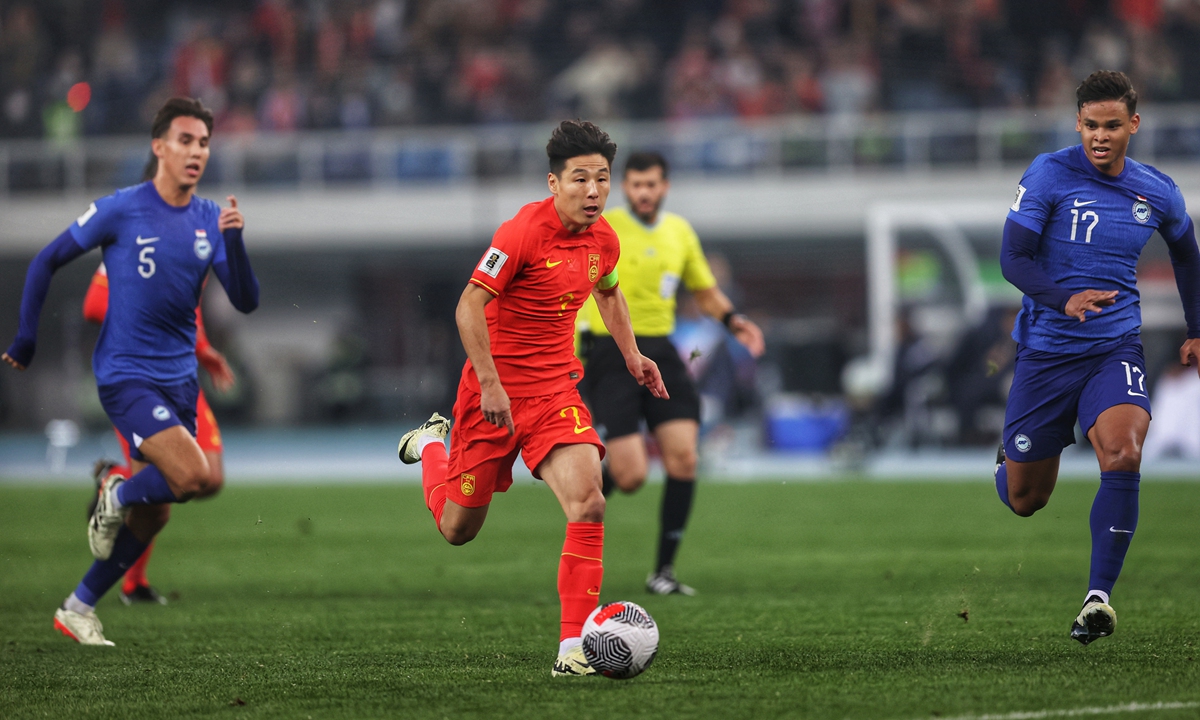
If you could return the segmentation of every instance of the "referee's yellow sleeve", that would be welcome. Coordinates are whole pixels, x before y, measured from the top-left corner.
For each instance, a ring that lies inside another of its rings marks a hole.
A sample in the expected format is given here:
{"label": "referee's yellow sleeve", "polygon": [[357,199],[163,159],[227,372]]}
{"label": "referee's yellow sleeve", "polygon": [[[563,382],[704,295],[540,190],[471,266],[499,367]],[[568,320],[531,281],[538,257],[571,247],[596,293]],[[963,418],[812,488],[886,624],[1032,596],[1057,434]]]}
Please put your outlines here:
{"label": "referee's yellow sleeve", "polygon": [[717,282],[702,250],[698,236],[690,224],[685,222],[686,230],[687,256],[682,279],[685,286],[689,291],[694,292],[708,289],[716,286]]}

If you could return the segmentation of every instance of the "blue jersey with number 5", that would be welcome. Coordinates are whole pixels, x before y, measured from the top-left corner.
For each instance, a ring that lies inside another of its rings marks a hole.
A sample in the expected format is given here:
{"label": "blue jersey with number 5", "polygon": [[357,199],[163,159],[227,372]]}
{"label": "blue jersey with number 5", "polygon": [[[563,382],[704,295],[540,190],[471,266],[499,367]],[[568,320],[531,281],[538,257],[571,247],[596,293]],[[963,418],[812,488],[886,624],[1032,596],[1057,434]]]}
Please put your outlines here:
{"label": "blue jersey with number 5", "polygon": [[194,195],[186,207],[169,206],[160,196],[151,181],[120,190],[93,203],[69,228],[74,240],[85,249],[101,247],[109,281],[109,306],[93,355],[93,367],[98,386],[129,380],[149,380],[163,384],[174,384],[195,376],[197,364],[195,356],[195,311],[209,266],[225,257],[224,239],[218,229],[219,205]]}
{"label": "blue jersey with number 5", "polygon": [[1172,241],[1184,232],[1187,222],[1186,206],[1179,188],[1169,177],[1152,167],[1127,158],[1121,175],[1110,177],[1097,170],[1085,156],[1082,144],[1037,157],[1023,176],[1008,218],[1042,236],[1035,260],[1051,278],[1073,294],[1085,290],[1118,291],[1114,304],[1083,322],[1025,297],[1012,334],[1019,343],[1044,352],[1085,353],[1137,335],[1141,327],[1140,300],[1135,278],[1139,254],[1155,230]]}

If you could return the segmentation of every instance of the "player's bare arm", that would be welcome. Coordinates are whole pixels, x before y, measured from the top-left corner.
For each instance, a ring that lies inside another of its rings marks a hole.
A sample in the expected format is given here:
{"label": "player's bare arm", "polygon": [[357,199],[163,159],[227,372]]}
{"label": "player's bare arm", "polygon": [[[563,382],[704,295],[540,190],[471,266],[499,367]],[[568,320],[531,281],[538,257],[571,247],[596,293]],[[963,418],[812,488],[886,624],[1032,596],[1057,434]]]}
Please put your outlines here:
{"label": "player's bare arm", "polygon": [[1089,289],[1071,296],[1063,310],[1066,315],[1076,318],[1081,322],[1086,321],[1086,312],[1100,313],[1104,307],[1112,306],[1115,302],[1119,291],[1102,291]]}
{"label": "player's bare arm", "polygon": [[456,311],[456,321],[464,348],[479,380],[481,392],[481,410],[486,421],[499,427],[506,427],[510,435],[514,432],[510,400],[501,383],[492,354],[485,311],[486,306],[495,297],[476,285],[468,284],[460,298]]}
{"label": "player's bare arm", "polygon": [[765,340],[760,327],[746,316],[736,312],[732,302],[718,286],[693,292],[694,297],[701,310],[710,317],[723,322],[728,315],[727,327],[738,341],[756,358],[761,357],[765,351]]}
{"label": "player's bare arm", "polygon": [[627,367],[639,384],[648,388],[655,397],[666,399],[670,398],[657,365],[638,350],[629,315],[627,303],[618,286],[604,291],[597,287],[592,291],[602,319],[625,359]]}

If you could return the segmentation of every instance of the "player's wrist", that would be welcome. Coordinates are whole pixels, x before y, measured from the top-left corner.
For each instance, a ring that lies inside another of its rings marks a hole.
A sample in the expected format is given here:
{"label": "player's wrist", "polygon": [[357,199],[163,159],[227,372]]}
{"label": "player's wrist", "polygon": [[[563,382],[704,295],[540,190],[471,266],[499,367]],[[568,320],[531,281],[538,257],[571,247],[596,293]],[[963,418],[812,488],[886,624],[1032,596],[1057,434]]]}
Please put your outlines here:
{"label": "player's wrist", "polygon": [[735,309],[731,309],[723,314],[719,321],[728,329],[732,330],[731,323],[736,319],[744,317],[742,314]]}

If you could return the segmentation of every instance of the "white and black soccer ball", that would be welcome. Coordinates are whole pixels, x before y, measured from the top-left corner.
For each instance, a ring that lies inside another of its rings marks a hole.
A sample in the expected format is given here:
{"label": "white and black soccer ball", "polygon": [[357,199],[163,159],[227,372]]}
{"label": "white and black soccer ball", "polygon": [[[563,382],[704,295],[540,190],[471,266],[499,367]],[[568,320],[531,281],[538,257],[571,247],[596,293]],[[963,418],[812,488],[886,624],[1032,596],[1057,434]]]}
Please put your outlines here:
{"label": "white and black soccer ball", "polygon": [[582,632],[582,647],[587,660],[597,672],[613,679],[627,679],[637,676],[650,666],[658,652],[659,632],[656,623],[643,607],[631,602],[623,601],[604,604],[596,608],[585,621]]}

